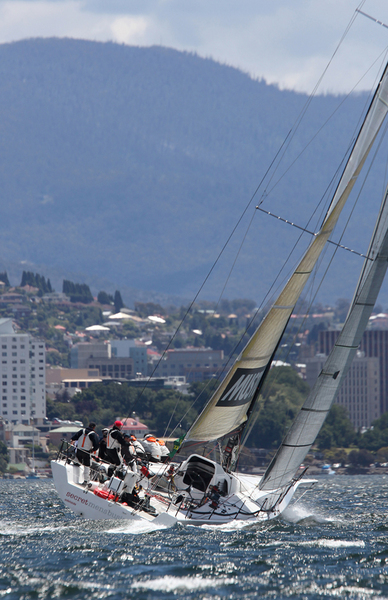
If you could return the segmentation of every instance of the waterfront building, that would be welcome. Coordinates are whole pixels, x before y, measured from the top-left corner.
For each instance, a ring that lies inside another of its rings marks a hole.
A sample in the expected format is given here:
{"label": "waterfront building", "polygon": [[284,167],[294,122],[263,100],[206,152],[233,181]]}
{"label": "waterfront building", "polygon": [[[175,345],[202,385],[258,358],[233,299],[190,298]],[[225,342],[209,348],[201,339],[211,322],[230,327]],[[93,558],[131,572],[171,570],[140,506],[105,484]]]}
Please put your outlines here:
{"label": "waterfront building", "polygon": [[14,425],[21,424],[29,425],[32,418],[36,424],[43,424],[46,414],[45,383],[45,343],[32,337],[28,334],[16,333],[13,327],[11,319],[3,318],[0,322],[1,370],[1,415],[4,421]]}

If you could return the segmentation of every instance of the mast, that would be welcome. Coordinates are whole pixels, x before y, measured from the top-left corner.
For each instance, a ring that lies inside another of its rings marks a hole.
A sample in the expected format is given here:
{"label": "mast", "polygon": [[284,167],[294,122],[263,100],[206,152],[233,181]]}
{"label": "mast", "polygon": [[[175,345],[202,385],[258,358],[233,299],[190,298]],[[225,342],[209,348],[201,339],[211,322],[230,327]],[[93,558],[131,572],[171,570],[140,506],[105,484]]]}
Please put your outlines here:
{"label": "mast", "polygon": [[338,220],[342,210],[360,172],[372,145],[388,111],[388,64],[387,64],[360,130],[320,230],[316,235],[274,304],[224,379],[190,429],[185,441],[210,441],[218,439],[239,428],[246,422],[260,391],[276,350],[297,302],[318,259]]}
{"label": "mast", "polygon": [[387,187],[379,213],[377,222],[352,303],[342,330],[314,386],[280,447],[261,480],[260,489],[271,490],[284,486],[291,482],[298,468],[305,458],[316,438],[345,378],[358,347],[379,293],[388,265],[388,187]]}

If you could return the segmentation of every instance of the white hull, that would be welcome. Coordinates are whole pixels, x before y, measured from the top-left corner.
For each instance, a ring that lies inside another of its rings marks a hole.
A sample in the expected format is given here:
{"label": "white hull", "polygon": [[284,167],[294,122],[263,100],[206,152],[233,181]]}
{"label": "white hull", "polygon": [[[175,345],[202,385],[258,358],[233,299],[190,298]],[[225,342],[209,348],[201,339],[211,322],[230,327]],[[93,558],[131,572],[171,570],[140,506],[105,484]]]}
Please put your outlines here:
{"label": "white hull", "polygon": [[116,502],[109,501],[94,494],[94,492],[87,489],[78,483],[78,474],[83,475],[83,470],[82,466],[77,468],[63,461],[58,460],[51,463],[54,482],[59,495],[66,507],[82,517],[93,520],[102,519],[107,519],[120,520],[124,519],[137,521],[139,520],[156,521],[162,524],[171,525],[175,524],[176,520],[168,515],[161,513],[160,518],[144,513],[140,514],[133,509]]}
{"label": "white hull", "polygon": [[[139,482],[143,489],[141,496],[148,497],[154,513],[129,506],[119,500],[104,498],[96,495],[106,490],[107,484],[92,483],[92,490],[80,484],[83,480],[83,467],[70,464],[64,459],[59,458],[51,463],[54,482],[59,495],[67,508],[87,519],[101,519],[145,521],[166,526],[171,526],[178,522],[198,525],[209,524],[225,524],[236,520],[258,522],[276,518],[287,508],[300,482],[296,482],[286,490],[275,490],[270,493],[259,491],[258,486],[261,477],[245,475],[238,476],[226,472],[216,463],[211,463],[217,468],[213,479],[219,479],[221,473],[227,478],[231,493],[220,497],[214,503],[205,489],[205,493],[194,488],[190,488],[190,499],[187,494],[187,484],[175,487],[174,492],[159,487],[154,489],[156,482],[142,478]],[[302,480],[303,485],[312,481]],[[213,480],[209,484],[209,489]]]}

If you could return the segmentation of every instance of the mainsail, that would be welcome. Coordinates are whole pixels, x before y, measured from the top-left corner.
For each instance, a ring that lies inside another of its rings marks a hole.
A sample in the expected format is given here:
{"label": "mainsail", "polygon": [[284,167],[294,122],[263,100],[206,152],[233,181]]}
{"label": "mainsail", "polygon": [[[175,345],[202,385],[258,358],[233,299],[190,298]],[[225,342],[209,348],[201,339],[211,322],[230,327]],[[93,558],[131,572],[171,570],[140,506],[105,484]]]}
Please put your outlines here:
{"label": "mainsail", "polygon": [[365,161],[371,147],[388,111],[388,64],[385,69],[340,180],[321,228],[314,238],[295,270],[272,307],[224,379],[187,434],[186,441],[211,441],[222,437],[235,430],[247,420],[247,415],[255,402],[280,340],[302,291],[321,253],[337,222],[341,212]]}
{"label": "mainsail", "polygon": [[260,484],[260,489],[271,490],[284,486],[290,483],[317,436],[346,375],[359,345],[375,303],[388,267],[388,189],[387,187],[368,253],[348,315],[343,328],[315,384],[301,410],[268,468]]}

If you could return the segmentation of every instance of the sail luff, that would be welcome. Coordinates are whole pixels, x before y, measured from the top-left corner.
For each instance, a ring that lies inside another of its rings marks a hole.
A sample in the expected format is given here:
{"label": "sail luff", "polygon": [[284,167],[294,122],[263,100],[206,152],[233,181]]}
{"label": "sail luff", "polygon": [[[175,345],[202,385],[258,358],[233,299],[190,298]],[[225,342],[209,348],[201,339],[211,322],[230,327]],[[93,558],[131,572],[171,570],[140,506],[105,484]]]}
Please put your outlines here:
{"label": "sail luff", "polygon": [[315,440],[349,369],[360,343],[386,273],[388,262],[388,188],[387,188],[379,214],[378,220],[356,290],[345,324],[315,384],[301,410],[268,468],[260,484],[260,489],[275,489],[290,483]]}
{"label": "sail luff", "polygon": [[260,385],[264,373],[283,334],[293,310],[322,251],[334,228],[388,110],[388,85],[387,66],[363,123],[355,144],[346,165],[321,229],[315,236],[298,265],[270,310],[212,397],[187,434],[186,441],[209,441],[217,439],[229,433],[244,423],[247,418],[247,412]]}

